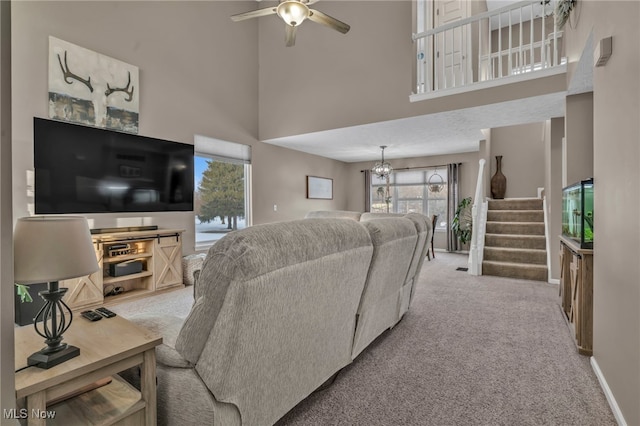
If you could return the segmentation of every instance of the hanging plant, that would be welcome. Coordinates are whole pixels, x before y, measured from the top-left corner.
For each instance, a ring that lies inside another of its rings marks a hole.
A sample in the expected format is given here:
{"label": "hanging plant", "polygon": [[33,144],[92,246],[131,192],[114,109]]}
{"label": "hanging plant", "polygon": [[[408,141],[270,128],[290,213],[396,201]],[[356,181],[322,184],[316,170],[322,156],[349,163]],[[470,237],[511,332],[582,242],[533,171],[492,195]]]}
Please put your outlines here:
{"label": "hanging plant", "polygon": [[392,199],[391,194],[390,196],[389,186],[388,188],[389,183],[387,181],[387,186],[386,188],[381,186],[377,188],[376,194],[383,200],[386,205],[386,208],[387,214],[390,210],[390,206]]}
{"label": "hanging plant", "polygon": [[577,0],[558,0],[555,11],[555,18],[558,29],[562,29],[565,25],[569,18],[570,13],[575,7]]}

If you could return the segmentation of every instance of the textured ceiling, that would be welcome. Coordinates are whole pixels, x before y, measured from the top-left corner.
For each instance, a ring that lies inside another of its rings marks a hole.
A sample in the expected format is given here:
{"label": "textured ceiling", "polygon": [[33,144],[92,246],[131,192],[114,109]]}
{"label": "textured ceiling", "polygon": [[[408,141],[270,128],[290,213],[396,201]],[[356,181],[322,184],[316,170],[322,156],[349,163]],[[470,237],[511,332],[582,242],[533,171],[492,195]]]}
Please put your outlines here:
{"label": "textured ceiling", "polygon": [[373,161],[380,157],[380,145],[388,145],[384,156],[390,159],[440,155],[475,151],[479,150],[479,141],[484,138],[480,130],[491,128],[545,121],[551,118],[564,116],[566,91],[551,94],[453,111],[330,130],[267,140],[263,142],[346,162]]}

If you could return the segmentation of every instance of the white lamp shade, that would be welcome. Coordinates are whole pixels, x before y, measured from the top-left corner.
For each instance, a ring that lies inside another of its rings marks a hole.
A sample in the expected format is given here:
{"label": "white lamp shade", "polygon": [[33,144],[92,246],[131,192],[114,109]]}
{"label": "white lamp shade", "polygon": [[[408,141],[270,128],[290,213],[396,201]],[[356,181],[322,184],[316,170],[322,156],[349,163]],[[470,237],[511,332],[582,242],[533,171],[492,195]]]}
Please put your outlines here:
{"label": "white lamp shade", "polygon": [[33,216],[18,219],[14,232],[14,282],[21,284],[29,284],[56,281],[84,276],[95,272],[99,269],[87,221],[85,217],[67,216]]}

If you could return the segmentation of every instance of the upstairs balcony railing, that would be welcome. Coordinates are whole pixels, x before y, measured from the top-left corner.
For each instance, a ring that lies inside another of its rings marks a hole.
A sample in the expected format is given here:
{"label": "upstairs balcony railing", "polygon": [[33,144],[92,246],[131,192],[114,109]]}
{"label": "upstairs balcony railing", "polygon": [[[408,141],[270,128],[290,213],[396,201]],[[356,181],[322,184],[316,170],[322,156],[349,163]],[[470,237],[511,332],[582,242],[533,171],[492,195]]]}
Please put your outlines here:
{"label": "upstairs balcony railing", "polygon": [[450,93],[467,90],[473,85],[480,87],[502,84],[508,76],[512,80],[536,78],[566,71],[566,61],[561,52],[562,31],[558,30],[553,13],[556,0],[524,1],[455,21],[413,35],[417,61],[415,94],[420,98],[437,92]]}

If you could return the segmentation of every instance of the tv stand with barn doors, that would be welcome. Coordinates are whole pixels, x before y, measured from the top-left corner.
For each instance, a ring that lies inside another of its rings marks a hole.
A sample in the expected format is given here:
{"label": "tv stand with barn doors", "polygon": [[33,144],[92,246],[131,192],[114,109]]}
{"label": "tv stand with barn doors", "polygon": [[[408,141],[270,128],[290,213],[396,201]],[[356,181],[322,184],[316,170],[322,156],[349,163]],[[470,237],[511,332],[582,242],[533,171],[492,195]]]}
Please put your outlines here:
{"label": "tv stand with barn doors", "polygon": [[103,233],[91,235],[100,269],[91,275],[68,280],[60,281],[60,286],[69,288],[64,300],[72,310],[91,309],[103,305],[113,304],[124,300],[142,297],[164,290],[183,286],[182,263],[182,234],[184,230],[172,229],[119,230],[115,228]]}

